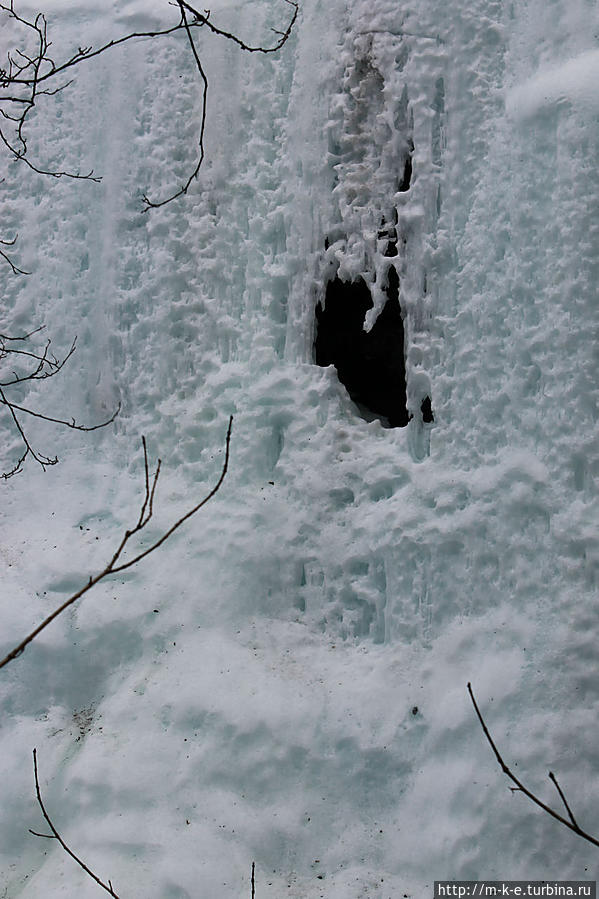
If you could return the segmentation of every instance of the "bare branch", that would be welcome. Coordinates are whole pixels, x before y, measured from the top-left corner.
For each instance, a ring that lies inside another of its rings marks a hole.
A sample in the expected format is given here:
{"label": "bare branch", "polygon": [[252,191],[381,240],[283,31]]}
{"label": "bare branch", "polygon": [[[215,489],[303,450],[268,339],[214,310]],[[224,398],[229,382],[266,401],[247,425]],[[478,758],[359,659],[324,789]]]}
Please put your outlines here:
{"label": "bare branch", "polygon": [[[58,67],[48,53],[51,43],[48,39],[46,18],[38,13],[33,23],[15,13],[13,1],[9,6],[0,3],[0,10],[34,33],[36,41],[36,49],[33,55],[18,48],[7,56],[8,67],[0,72],[0,88],[17,88],[15,93],[0,95],[0,103],[18,106],[13,114],[0,109],[3,119],[14,123],[14,138],[10,138],[4,130],[0,127],[0,140],[15,160],[24,162],[30,169],[40,174],[58,178],[64,177],[97,182],[101,179],[93,175],[93,170],[85,174],[63,170],[50,170],[33,163],[27,156],[27,142],[25,134],[25,127],[28,116],[35,106],[38,96],[53,96],[66,88],[70,82],[66,82],[53,89],[39,87],[43,82],[84,59],[96,55],[91,48],[80,48],[71,58]],[[96,51],[101,52],[114,42]]]}
{"label": "bare branch", "polygon": [[[11,119],[19,122],[18,137],[21,148],[14,147],[0,128],[0,140],[4,145],[16,161],[22,162],[31,170],[38,174],[55,178],[60,179],[64,177],[76,180],[88,180],[96,183],[100,183],[102,179],[98,176],[94,176],[93,170],[86,174],[82,174],[79,172],[71,172],[64,170],[55,170],[45,169],[32,163],[27,156],[27,145],[26,140],[23,135],[23,129],[27,114],[33,106],[33,102],[23,113],[18,119]],[[3,112],[4,118],[12,118],[4,114]]]}
{"label": "bare branch", "polygon": [[[28,275],[32,273],[25,270],[18,268],[6,252],[0,249],[0,255],[10,267],[13,273],[16,274]],[[17,234],[12,240],[6,240],[0,239],[0,247],[14,247],[18,238]]]}
{"label": "bare branch", "polygon": [[[205,10],[203,15],[184,0],[176,0],[176,4],[180,10],[182,24],[186,31],[195,64],[202,80],[202,107],[200,129],[198,142],[200,151],[197,163],[193,171],[181,188],[161,201],[151,201],[146,194],[142,197],[145,207],[143,211],[147,212],[150,208],[159,208],[186,194],[194,180],[198,177],[205,156],[204,139],[207,111],[208,81],[206,73],[202,65],[199,53],[190,28],[197,26],[206,26],[213,33],[232,41],[248,52],[269,54],[278,51],[288,40],[297,17],[299,9],[298,4],[292,0],[285,0],[294,10],[292,17],[285,32],[275,31],[281,38],[273,47],[255,46],[248,45],[235,35],[218,28],[209,21],[210,10]],[[187,13],[191,13],[192,21],[188,19]]]}
{"label": "bare branch", "polygon": [[26,374],[19,375],[13,371],[13,378],[8,381],[0,381],[0,387],[7,387],[30,380],[44,380],[58,374],[75,351],[76,347],[76,337],[67,354],[60,360],[53,354],[49,357],[49,351],[51,340],[47,340],[42,356],[30,351],[22,350],[11,347],[5,347],[2,337],[0,337],[0,363],[9,355],[19,357],[30,358],[38,361],[37,366]]}
{"label": "bare branch", "polygon": [[190,28],[185,9],[185,5],[181,0],[177,0],[181,13],[181,19],[186,31],[194,60],[203,83],[202,94],[202,108],[199,141],[200,156],[194,170],[185,183],[179,190],[161,201],[153,202],[145,194],[142,199],[145,206],[143,211],[147,212],[150,208],[159,208],[179,197],[186,194],[192,182],[197,178],[205,156],[204,138],[207,110],[208,79],[202,65]]}
{"label": "bare branch", "polygon": [[484,733],[502,770],[516,786],[516,790],[522,793],[534,803],[570,830],[594,845],[599,847],[599,840],[589,834],[580,828],[576,822],[563,793],[554,775],[550,771],[549,776],[555,785],[568,813],[570,820],[565,818],[541,800],[533,793],[525,787],[523,783],[516,777],[504,761],[495,743],[492,738],[476,702],[470,682],[467,687],[476,713]]}
{"label": "bare branch", "polygon": [[12,401],[5,391],[27,381],[44,380],[58,374],[76,350],[76,337],[68,351],[61,359],[50,352],[51,340],[47,340],[41,351],[26,349],[14,345],[26,342],[43,328],[36,328],[29,333],[18,337],[0,334],[0,365],[9,359],[16,364],[32,361],[31,369],[24,371],[13,371],[9,379],[0,380],[0,405],[7,408],[15,430],[17,431],[24,446],[24,451],[12,467],[0,475],[5,480],[20,472],[26,459],[29,455],[44,469],[58,463],[58,457],[45,455],[34,449],[17,414],[20,413],[78,431],[89,432],[105,427],[113,422],[120,411],[120,403],[112,415],[106,420],[94,425],[79,425],[74,418],[67,420],[41,413]]}
{"label": "bare branch", "polygon": [[0,334],[0,338],[3,342],[10,341],[25,341],[31,338],[35,334],[40,332],[45,329],[45,325],[41,325],[29,332],[24,335],[16,337],[3,334]]}
{"label": "bare branch", "polygon": [[567,811],[571,821],[575,828],[579,829],[577,823],[566,799],[565,795],[562,790],[560,786],[554,773],[550,771],[548,775],[554,784],[563,803]]}
{"label": "bare branch", "polygon": [[51,45],[47,32],[47,22],[43,14],[38,14],[33,22],[18,15],[11,0],[10,6],[0,3],[0,9],[36,35],[36,52],[32,55],[18,48],[7,56],[8,68],[0,70],[0,89],[15,88],[24,90],[22,97],[17,93],[6,95],[0,94],[0,103],[11,105],[16,104],[18,108],[13,115],[0,109],[2,116],[16,125],[14,143],[0,127],[0,140],[15,160],[23,162],[36,173],[57,178],[63,177],[98,182],[102,179],[94,175],[93,170],[85,174],[63,170],[49,170],[31,162],[27,155],[27,142],[24,129],[28,115],[33,109],[39,96],[52,96],[61,91],[72,82],[67,82],[54,89],[40,88],[43,83],[85,60],[90,60],[110,49],[135,39],[154,38],[173,34],[183,28],[183,22],[166,29],[143,32],[133,32],[110,41],[94,50],[92,46],[79,47],[73,55],[60,64],[56,64],[48,52]]}
{"label": "bare branch", "polygon": [[[198,175],[205,156],[204,140],[207,106],[208,81],[191,29],[206,27],[212,34],[231,41],[247,52],[268,54],[277,52],[288,39],[298,16],[299,6],[295,0],[284,0],[293,10],[286,30],[271,29],[279,39],[271,46],[249,45],[236,35],[218,27],[210,21],[210,10],[199,11],[183,0],[170,3],[179,11],[179,23],[168,28],[143,32],[133,32],[111,40],[95,49],[91,46],[81,46],[69,58],[57,64],[49,53],[51,42],[48,37],[48,27],[44,14],[38,14],[33,22],[18,15],[11,0],[10,6],[0,2],[0,10],[20,23],[34,37],[36,50],[29,52],[19,47],[7,55],[7,68],[0,70],[0,90],[12,89],[10,94],[0,93],[0,116],[12,124],[10,134],[0,126],[0,141],[15,160],[22,162],[36,173],[56,178],[64,177],[97,182],[102,180],[91,171],[87,173],[48,169],[30,161],[25,130],[28,117],[40,96],[51,96],[63,90],[72,82],[67,82],[54,89],[42,87],[45,83],[84,61],[90,60],[111,49],[133,40],[161,38],[185,30],[195,65],[202,81],[202,109],[199,139],[199,156],[193,170],[183,185],[164,200],[151,201],[146,194],[143,198],[144,211],[160,207],[185,194]],[[13,273],[25,273],[13,266]],[[2,254],[12,268],[12,261]]]}
{"label": "bare branch", "polygon": [[[110,41],[94,50],[91,46],[79,48],[76,53],[62,64],[56,65],[46,56],[44,61],[51,62],[50,69],[37,78],[10,78],[8,83],[25,85],[29,86],[43,82],[78,64],[83,61],[92,59],[112,48],[116,47],[132,40],[137,40],[147,38],[155,38],[170,35],[183,29],[183,23],[161,30],[141,32],[133,32]],[[0,4],[0,9],[6,8]]]}
{"label": "bare branch", "polygon": [[28,455],[30,455],[39,463],[43,470],[48,466],[54,465],[58,463],[58,457],[48,457],[35,451],[31,445],[17,417],[12,404],[6,398],[4,393],[0,387],[0,402],[7,406],[12,419],[25,447],[25,451],[17,461],[11,470],[2,474],[2,478],[6,480],[21,470],[22,466]]}
{"label": "bare branch", "polygon": [[60,835],[52,821],[43,803],[39,781],[36,750],[34,747],[33,752],[33,757],[35,784],[37,800],[45,820],[51,830],[51,834],[41,834],[30,829],[30,833],[37,836],[56,840],[70,857],[101,887],[115,899],[119,899],[119,896],[114,892],[110,879],[107,885],[71,850]]}
{"label": "bare branch", "polygon": [[230,454],[230,445],[233,417],[230,416],[225,442],[225,456],[221,473],[215,485],[206,496],[178,520],[157,540],[147,549],[139,553],[130,560],[118,564],[131,538],[143,530],[152,517],[154,498],[161,464],[159,459],[150,486],[150,481],[145,440],[143,438],[145,478],[145,494],[137,524],[130,530],[126,530],[117,549],[104,569],[94,576],[79,590],[65,601],[10,652],[0,662],[0,669],[22,654],[26,647],[57,617],[97,584],[108,576],[122,571],[135,565],[148,555],[160,547],[174,532],[213,498],[220,488],[227,473]]}
{"label": "bare branch", "polygon": [[91,432],[107,426],[115,420],[119,413],[122,405],[119,403],[114,413],[106,420],[98,424],[89,426],[80,425],[76,423],[75,419],[65,420],[45,415],[14,403],[7,400],[0,386],[0,404],[4,404],[12,410],[17,410],[25,413],[33,417],[41,419],[49,422],[58,424],[71,429],[86,432]]}
{"label": "bare branch", "polygon": [[266,47],[261,45],[253,46],[247,44],[235,35],[225,31],[215,26],[209,21],[208,16],[201,14],[193,7],[183,0],[177,0],[179,6],[191,13],[194,17],[194,24],[206,25],[211,32],[234,42],[242,49],[254,53],[259,53],[268,54],[277,52],[285,43],[288,39],[290,35],[298,15],[299,9],[299,4],[293,0],[285,0],[293,10],[292,17],[285,32],[274,32],[281,36],[279,40],[274,46]]}

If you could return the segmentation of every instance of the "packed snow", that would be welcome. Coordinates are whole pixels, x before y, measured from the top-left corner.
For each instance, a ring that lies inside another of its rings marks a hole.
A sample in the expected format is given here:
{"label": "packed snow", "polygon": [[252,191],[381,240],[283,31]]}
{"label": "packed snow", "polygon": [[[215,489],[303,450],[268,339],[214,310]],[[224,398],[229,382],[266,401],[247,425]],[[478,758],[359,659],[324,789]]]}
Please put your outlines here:
{"label": "packed snow", "polygon": [[[209,85],[205,164],[186,197],[142,215],[142,195],[159,200],[180,187],[196,163],[202,86],[184,35],[140,40],[80,65],[68,90],[40,101],[29,127],[29,155],[44,165],[101,174],[101,183],[47,179],[1,156],[2,238],[20,234],[13,256],[29,277],[3,269],[2,332],[17,333],[43,323],[57,353],[78,337],[77,351],[60,376],[23,393],[31,407],[93,424],[123,404],[114,426],[86,435],[32,421],[29,433],[61,463],[43,472],[33,464],[2,485],[1,537],[3,654],[108,561],[143,502],[142,434],[162,468],[147,545],[212,488],[222,468],[228,416],[234,416],[229,472],[215,499],[141,564],[93,589],[0,673],[1,734],[0,895],[12,899],[92,898],[102,891],[55,842],[30,835],[45,828],[36,800],[31,753],[36,746],[44,802],[63,838],[122,898],[171,899],[250,897],[251,864],[256,863],[256,899],[425,899],[438,879],[596,879],[597,851],[510,790],[478,723],[465,686],[470,680],[491,732],[528,787],[562,810],[547,771],[555,771],[582,828],[599,835],[598,491],[599,3],[591,0],[303,0],[290,40],[276,55],[249,54],[212,34],[199,39]],[[399,275],[410,424],[402,429],[363,419],[331,368],[314,364],[315,311],[331,278],[364,279],[374,299],[367,330],[383,307],[391,264]],[[165,27],[178,17],[167,0],[118,0],[105,4],[42,0],[56,57],[125,32]],[[248,41],[273,43],[291,13],[284,0],[214,0],[210,19]],[[4,415],[3,460],[19,450]],[[421,402],[430,395],[435,421],[423,421]]]}

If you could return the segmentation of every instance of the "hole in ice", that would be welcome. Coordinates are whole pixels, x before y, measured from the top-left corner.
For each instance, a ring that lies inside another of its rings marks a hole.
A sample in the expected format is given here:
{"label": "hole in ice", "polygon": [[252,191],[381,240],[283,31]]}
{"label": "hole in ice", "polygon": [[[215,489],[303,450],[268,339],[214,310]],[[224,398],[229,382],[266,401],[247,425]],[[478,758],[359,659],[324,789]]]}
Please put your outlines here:
{"label": "hole in ice", "polygon": [[396,233],[394,236],[392,235],[389,240],[385,249],[384,254],[385,257],[390,257],[397,256],[397,238]]}
{"label": "hole in ice", "polygon": [[374,305],[367,285],[361,277],[354,281],[343,281],[337,276],[327,284],[324,306],[320,302],[316,308],[317,329],[314,347],[316,364],[322,366],[335,365],[340,380],[366,420],[378,418],[385,427],[403,427],[410,421],[406,405],[406,393],[403,322],[398,297],[399,279],[394,267],[389,270],[387,293],[388,299],[371,330],[366,333],[364,326],[366,313]]}
{"label": "hole in ice", "polygon": [[388,258],[393,257],[398,255],[397,248],[398,237],[395,225],[386,225],[384,218],[381,223],[381,226],[377,233],[377,239],[385,242],[385,246],[383,251],[383,255]]}
{"label": "hole in ice", "polygon": [[403,174],[398,185],[398,192],[407,192],[410,188],[412,176],[412,160],[414,149],[414,144],[411,138],[408,141],[408,150],[404,164]]}
{"label": "hole in ice", "polygon": [[393,483],[387,479],[383,479],[372,485],[369,492],[369,497],[374,503],[382,500],[391,498],[394,492]]}
{"label": "hole in ice", "polygon": [[335,506],[339,508],[353,504],[356,499],[352,490],[348,488],[340,488],[338,489],[333,489],[329,491],[329,496]]}
{"label": "hole in ice", "polygon": [[424,423],[430,423],[434,422],[434,415],[432,409],[431,399],[428,395],[422,400],[421,407],[422,419]]}

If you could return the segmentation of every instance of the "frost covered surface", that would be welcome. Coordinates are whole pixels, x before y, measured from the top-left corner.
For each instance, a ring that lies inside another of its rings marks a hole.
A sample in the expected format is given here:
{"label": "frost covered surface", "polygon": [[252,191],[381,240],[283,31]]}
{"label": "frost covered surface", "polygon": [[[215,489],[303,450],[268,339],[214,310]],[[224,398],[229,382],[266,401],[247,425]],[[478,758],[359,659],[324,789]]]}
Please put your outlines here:
{"label": "frost covered surface", "polygon": [[[140,434],[164,466],[153,534],[176,518],[215,483],[222,462],[227,416],[235,416],[230,472],[220,493],[161,553],[93,592],[2,673],[0,884],[7,897],[97,896],[98,888],[57,846],[27,833],[42,828],[33,787],[31,748],[37,746],[46,804],[66,840],[120,895],[172,899],[249,896],[250,861],[256,860],[257,896],[345,899],[431,896],[434,879],[595,879],[596,852],[509,791],[474,716],[465,687],[470,679],[500,747],[527,784],[558,805],[546,771],[555,770],[582,827],[597,835],[598,703],[597,371],[599,16],[596,0],[367,0],[303,0],[296,29],[278,57],[247,56],[225,42],[202,42],[210,85],[206,168],[185,199],[141,216],[141,194],[159,197],[178,187],[192,165],[200,106],[197,80],[182,37],[157,45],[145,41],[81,67],[70,90],[39,109],[30,131],[35,158],[102,173],[102,185],[49,181],[3,162],[3,228],[19,230],[19,263],[34,275],[4,280],[3,317],[13,330],[44,321],[58,348],[78,334],[78,351],[65,374],[28,398],[88,421],[124,404],[116,428],[93,436],[56,434],[63,463],[45,474],[32,468],[1,487],[2,643],[5,650],[110,558],[123,530],[136,520],[142,489]],[[390,430],[361,418],[331,369],[313,365],[314,310],[329,277],[364,278],[380,311],[390,264],[397,266],[405,322],[409,427]],[[46,4],[57,49],[168,21],[168,3]],[[211,3],[212,18],[251,40],[264,40],[289,12],[283,2]],[[436,421],[425,424],[417,410],[430,394]]]}

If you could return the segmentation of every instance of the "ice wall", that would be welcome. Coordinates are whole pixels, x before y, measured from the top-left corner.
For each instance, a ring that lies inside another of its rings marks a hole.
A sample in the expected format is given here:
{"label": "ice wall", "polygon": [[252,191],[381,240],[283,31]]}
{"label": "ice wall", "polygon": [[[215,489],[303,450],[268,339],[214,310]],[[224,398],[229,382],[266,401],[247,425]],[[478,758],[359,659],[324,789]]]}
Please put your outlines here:
{"label": "ice wall", "polygon": [[[27,834],[39,826],[28,763],[33,744],[41,755],[46,799],[78,850],[128,895],[172,897],[249,895],[248,870],[256,859],[259,897],[428,897],[439,878],[593,878],[597,865],[591,850],[508,791],[475,719],[464,685],[471,679],[500,745],[534,787],[552,800],[545,772],[555,770],[586,829],[599,831],[594,789],[597,771],[596,589],[599,552],[596,531],[597,426],[596,329],[598,152],[596,66],[598,15],[595,0],[427,0],[399,5],[389,0],[304,0],[296,29],[278,57],[245,56],[229,43],[201,42],[210,84],[206,166],[187,198],[142,216],[141,194],[159,197],[180,184],[192,163],[200,109],[198,82],[182,39],[156,46],[145,41],[81,69],[75,85],[32,121],[31,152],[103,174],[101,186],[48,181],[8,166],[2,188],[6,227],[19,228],[20,263],[35,272],[26,282],[6,279],[2,310],[13,327],[43,320],[59,346],[80,335],[69,378],[53,384],[52,409],[92,418],[123,402],[116,429],[88,443],[67,435],[60,468],[3,484],[2,540],[4,640],[7,646],[108,557],[121,530],[135,519],[140,485],[139,436],[143,432],[165,469],[154,533],[188,507],[218,476],[227,416],[235,415],[231,468],[221,494],[161,555],[99,591],[29,650],[1,682],[3,802],[0,866],[7,897],[95,896],[97,887],[58,849]],[[391,265],[399,275],[410,426],[390,430],[360,417],[333,370],[314,365],[314,312],[332,278],[365,279],[375,300],[368,327],[383,305]],[[50,8],[58,49],[122,29],[163,23],[170,10],[155,1]],[[289,13],[284,2],[212,3],[214,21],[259,41]],[[431,396],[435,422],[424,422],[421,403]]]}

